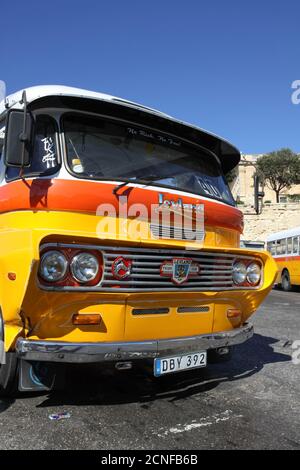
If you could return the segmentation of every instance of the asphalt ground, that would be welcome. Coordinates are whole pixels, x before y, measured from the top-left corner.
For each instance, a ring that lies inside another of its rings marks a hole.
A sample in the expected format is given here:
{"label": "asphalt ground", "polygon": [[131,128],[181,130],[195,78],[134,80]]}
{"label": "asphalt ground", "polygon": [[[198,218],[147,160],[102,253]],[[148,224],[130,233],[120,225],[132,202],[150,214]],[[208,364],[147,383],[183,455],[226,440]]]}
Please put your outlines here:
{"label": "asphalt ground", "polygon": [[[230,362],[211,365],[207,368],[171,375],[158,379],[153,377],[151,366],[116,372],[111,369],[100,370],[96,368],[73,367],[69,370],[64,390],[41,394],[33,394],[10,400],[0,400],[0,449],[143,449],[148,450],[163,449],[170,450],[195,449],[300,449],[300,365],[291,359],[299,357],[293,343],[300,339],[300,292],[284,292],[274,289],[253,318],[256,333],[251,340],[237,347]],[[58,421],[49,420],[49,414],[69,412],[69,418]]]}

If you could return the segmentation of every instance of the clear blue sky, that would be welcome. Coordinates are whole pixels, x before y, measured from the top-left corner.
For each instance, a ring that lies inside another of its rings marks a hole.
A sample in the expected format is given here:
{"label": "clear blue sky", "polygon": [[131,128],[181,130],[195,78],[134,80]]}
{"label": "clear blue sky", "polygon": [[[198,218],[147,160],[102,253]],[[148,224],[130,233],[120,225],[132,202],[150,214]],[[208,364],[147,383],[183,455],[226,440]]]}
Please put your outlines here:
{"label": "clear blue sky", "polygon": [[0,79],[6,80],[8,93],[35,84],[64,84],[100,91],[130,99],[158,109],[218,134],[232,141],[243,153],[258,153],[271,151],[286,146],[300,153],[300,105],[296,106],[291,103],[291,83],[300,78],[300,2],[296,0],[275,1],[259,0],[109,0],[52,0],[47,2],[40,0],[9,0],[1,2],[1,28]]}

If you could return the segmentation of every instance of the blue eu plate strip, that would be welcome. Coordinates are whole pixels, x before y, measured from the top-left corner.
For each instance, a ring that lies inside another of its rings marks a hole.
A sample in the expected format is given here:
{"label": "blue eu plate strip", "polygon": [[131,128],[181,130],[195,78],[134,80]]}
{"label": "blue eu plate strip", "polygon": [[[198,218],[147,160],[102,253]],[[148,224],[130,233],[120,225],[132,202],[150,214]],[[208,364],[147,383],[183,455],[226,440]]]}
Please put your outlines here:
{"label": "blue eu plate strip", "polygon": [[155,376],[157,376],[161,375],[161,361],[160,359],[156,359],[155,362]]}

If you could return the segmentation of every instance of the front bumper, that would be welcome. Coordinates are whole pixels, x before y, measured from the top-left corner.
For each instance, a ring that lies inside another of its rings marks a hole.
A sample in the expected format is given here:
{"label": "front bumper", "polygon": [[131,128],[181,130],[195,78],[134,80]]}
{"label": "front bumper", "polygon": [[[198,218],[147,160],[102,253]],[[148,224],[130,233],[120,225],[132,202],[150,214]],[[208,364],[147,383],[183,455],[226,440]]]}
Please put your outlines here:
{"label": "front bumper", "polygon": [[18,357],[31,361],[40,361],[70,363],[97,363],[113,361],[147,359],[177,355],[235,345],[244,342],[253,336],[253,326],[250,324],[246,324],[240,328],[228,331],[189,337],[169,339],[143,341],[139,342],[89,343],[73,343],[54,341],[38,341],[19,338],[16,344],[16,352]]}

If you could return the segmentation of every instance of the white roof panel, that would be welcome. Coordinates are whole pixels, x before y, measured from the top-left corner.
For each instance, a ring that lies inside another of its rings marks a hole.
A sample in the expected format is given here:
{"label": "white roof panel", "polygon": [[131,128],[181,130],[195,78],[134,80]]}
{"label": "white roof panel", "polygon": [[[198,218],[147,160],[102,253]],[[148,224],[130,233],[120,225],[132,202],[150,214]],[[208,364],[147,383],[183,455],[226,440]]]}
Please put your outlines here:
{"label": "white roof panel", "polygon": [[43,85],[41,86],[37,86],[26,88],[6,97],[6,100],[0,101],[0,114],[2,114],[5,109],[5,103],[9,108],[13,107],[22,109],[24,107],[20,102],[22,98],[23,91],[26,91],[27,102],[30,103],[40,98],[48,96],[64,96],[88,98],[104,101],[118,102],[128,106],[131,106],[145,110],[170,118],[171,117],[159,111],[139,104],[134,102],[106,94],[73,87],[58,85]]}
{"label": "white roof panel", "polygon": [[300,235],[300,227],[296,227],[286,230],[282,231],[269,235],[266,239],[267,242],[285,238],[292,237]]}
{"label": "white roof panel", "polygon": [[196,126],[177,119],[159,111],[139,104],[134,102],[106,94],[73,87],[58,85],[43,85],[26,88],[8,96],[0,102],[0,116],[8,109],[23,109],[22,97],[23,91],[26,91],[26,97],[28,104],[40,98],[54,96],[62,96],[84,98],[108,102],[146,112],[161,117],[185,127],[189,132],[195,130],[201,134],[205,134],[213,138],[218,140],[219,148],[218,157],[221,159],[224,172],[226,173],[239,163],[240,157],[240,151],[230,143],[221,137],[215,134],[202,129]]}

